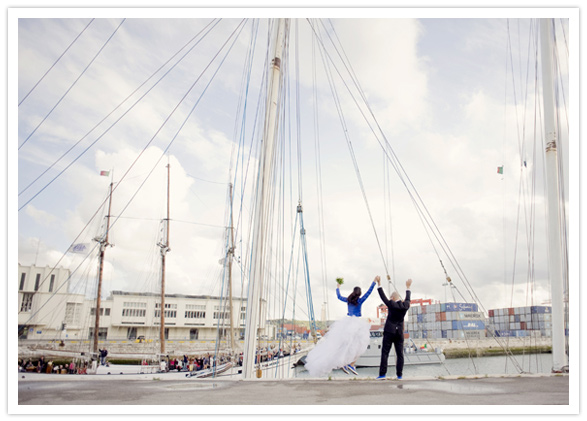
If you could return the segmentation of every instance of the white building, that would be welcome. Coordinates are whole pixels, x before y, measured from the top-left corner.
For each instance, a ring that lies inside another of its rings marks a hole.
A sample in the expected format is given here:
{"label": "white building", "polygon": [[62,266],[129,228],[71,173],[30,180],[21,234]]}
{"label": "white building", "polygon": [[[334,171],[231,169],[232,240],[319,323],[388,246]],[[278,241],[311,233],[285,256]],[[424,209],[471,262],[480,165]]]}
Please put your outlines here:
{"label": "white building", "polygon": [[[215,339],[219,329],[222,337],[228,334],[229,324],[229,308],[227,298],[202,295],[165,294],[165,339],[170,340],[188,340]],[[158,339],[160,334],[160,295],[153,293],[138,293],[118,291],[112,291],[111,296],[102,302],[111,309],[108,323],[100,324],[108,328],[107,339],[136,339],[142,337],[146,339]],[[245,325],[246,309],[246,300],[233,299],[233,328],[240,338]]]}
{"label": "white building", "polygon": [[79,338],[81,333],[79,329],[83,322],[85,299],[83,295],[69,293],[69,283],[70,273],[69,269],[31,266],[24,266],[19,263],[18,296],[19,303],[18,324],[19,339],[64,339]]}
{"label": "white building", "polygon": [[[92,340],[95,326],[95,299],[87,299],[83,294],[69,294],[70,271],[64,268],[54,269],[47,267],[23,266],[19,264],[19,339],[48,340]],[[99,340],[158,340],[160,335],[160,295],[155,293],[112,291],[109,297],[101,300]],[[222,338],[228,335],[229,323],[228,298],[202,295],[165,294],[165,339],[170,340],[199,340],[216,339],[219,330]],[[233,326],[237,339],[242,336],[246,318],[246,300],[239,298],[233,298]],[[264,314],[266,307],[263,301],[260,330],[264,331],[266,326]]]}

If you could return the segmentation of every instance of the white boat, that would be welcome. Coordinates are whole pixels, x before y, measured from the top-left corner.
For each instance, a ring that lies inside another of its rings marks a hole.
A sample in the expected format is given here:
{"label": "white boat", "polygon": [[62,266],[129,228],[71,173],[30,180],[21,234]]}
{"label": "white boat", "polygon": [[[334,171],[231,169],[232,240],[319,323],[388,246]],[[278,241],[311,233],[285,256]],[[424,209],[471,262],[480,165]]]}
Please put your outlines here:
{"label": "white boat", "polygon": [[[439,364],[445,362],[445,355],[439,347],[433,350],[421,349],[416,346],[411,339],[404,343],[404,365]],[[356,361],[356,367],[379,367],[380,365],[383,334],[382,330],[370,332],[371,336],[369,345],[366,352]],[[388,366],[396,366],[396,356],[394,347],[392,345],[388,360]]]}

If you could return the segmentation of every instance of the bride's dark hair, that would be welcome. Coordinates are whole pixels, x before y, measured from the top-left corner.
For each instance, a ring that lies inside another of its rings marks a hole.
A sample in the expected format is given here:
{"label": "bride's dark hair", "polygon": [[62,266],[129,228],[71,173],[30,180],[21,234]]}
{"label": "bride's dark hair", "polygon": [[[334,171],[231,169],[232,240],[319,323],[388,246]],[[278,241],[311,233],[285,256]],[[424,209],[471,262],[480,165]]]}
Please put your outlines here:
{"label": "bride's dark hair", "polygon": [[349,295],[347,299],[348,303],[350,303],[354,305],[357,305],[358,303],[358,299],[359,299],[361,295],[361,291],[360,287],[356,287],[352,290],[354,291]]}

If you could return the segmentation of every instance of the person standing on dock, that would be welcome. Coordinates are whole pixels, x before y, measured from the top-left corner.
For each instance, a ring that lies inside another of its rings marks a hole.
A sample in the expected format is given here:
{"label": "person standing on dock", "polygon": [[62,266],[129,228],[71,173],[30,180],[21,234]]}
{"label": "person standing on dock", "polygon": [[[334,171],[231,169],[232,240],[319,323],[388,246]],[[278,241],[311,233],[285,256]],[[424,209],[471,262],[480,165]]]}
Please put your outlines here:
{"label": "person standing on dock", "polygon": [[403,350],[404,340],[404,317],[410,306],[411,286],[412,280],[408,279],[406,283],[406,298],[402,301],[398,293],[394,291],[391,296],[391,300],[388,300],[380,284],[380,278],[378,275],[375,279],[378,285],[378,292],[381,299],[388,308],[388,314],[384,328],[379,376],[377,379],[385,379],[387,373],[389,352],[393,343],[395,349],[396,357],[396,373],[398,381],[402,379],[404,360],[404,354]]}
{"label": "person standing on dock", "polygon": [[337,295],[340,300],[348,304],[348,313],[346,317],[333,323],[326,334],[309,353],[306,358],[305,367],[312,377],[320,377],[330,373],[333,369],[342,368],[347,374],[351,373],[358,374],[354,366],[357,359],[366,351],[370,341],[370,324],[365,320],[361,318],[361,308],[363,303],[373,291],[375,284],[375,279],[366,293],[361,297],[361,288],[357,286],[348,297],[343,297],[339,290],[343,278],[338,278]]}

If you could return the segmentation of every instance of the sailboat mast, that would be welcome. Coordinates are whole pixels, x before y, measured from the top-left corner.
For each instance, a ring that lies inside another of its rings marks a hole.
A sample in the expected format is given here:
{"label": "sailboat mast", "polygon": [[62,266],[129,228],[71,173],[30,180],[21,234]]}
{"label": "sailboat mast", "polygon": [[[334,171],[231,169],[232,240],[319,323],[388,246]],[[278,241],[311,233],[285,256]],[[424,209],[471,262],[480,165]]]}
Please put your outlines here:
{"label": "sailboat mast", "polygon": [[261,294],[264,277],[265,251],[265,241],[268,236],[266,232],[266,223],[271,193],[270,186],[274,161],[274,143],[277,132],[278,114],[278,101],[281,91],[281,61],[286,28],[286,19],[278,19],[274,58],[271,63],[272,68],[267,101],[266,115],[263,139],[263,146],[259,162],[259,171],[257,189],[257,199],[253,230],[253,244],[247,303],[247,313],[245,325],[245,339],[243,355],[243,378],[248,379],[253,378],[253,372],[257,342]]}
{"label": "sailboat mast", "polygon": [[170,165],[168,162],[167,169],[167,213],[166,224],[165,242],[159,244],[161,253],[162,263],[161,281],[160,326],[160,353],[165,355],[165,318],[164,314],[165,308],[165,274],[166,254],[169,250],[169,232],[170,210],[170,202],[169,198],[170,186]]}
{"label": "sailboat mast", "polygon": [[110,219],[112,198],[113,182],[111,182],[109,190],[109,201],[108,210],[106,218],[106,229],[105,236],[97,241],[100,241],[99,267],[97,293],[95,319],[95,323],[93,335],[93,352],[97,354],[98,350],[99,327],[100,321],[101,295],[105,250],[108,245]]}
{"label": "sailboat mast", "polygon": [[[229,186],[230,204],[230,228],[229,226],[230,234],[230,244],[227,257],[228,259],[228,279],[229,301],[230,330],[230,340],[231,352],[235,351],[234,337],[233,308],[232,283],[232,262],[234,254],[234,241],[233,218],[233,186],[231,182]],[[238,311],[237,314],[241,314]]]}
{"label": "sailboat mast", "polygon": [[560,213],[559,173],[557,151],[557,134],[555,118],[553,65],[552,56],[552,36],[551,31],[552,19],[541,19],[541,46],[543,90],[546,155],[546,164],[548,224],[549,250],[549,269],[551,289],[552,313],[552,344],[553,372],[559,372],[564,371],[568,364],[565,348],[564,305],[563,267],[561,255],[561,250]]}

